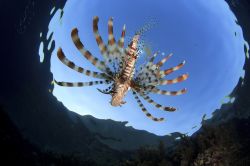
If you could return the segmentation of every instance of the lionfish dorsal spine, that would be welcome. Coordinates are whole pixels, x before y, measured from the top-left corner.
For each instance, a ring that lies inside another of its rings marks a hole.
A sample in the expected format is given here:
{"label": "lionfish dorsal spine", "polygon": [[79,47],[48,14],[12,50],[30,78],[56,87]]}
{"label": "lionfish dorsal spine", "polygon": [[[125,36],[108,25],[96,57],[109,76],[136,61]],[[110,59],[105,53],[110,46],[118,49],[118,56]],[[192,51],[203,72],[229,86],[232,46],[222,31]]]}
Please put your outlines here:
{"label": "lionfish dorsal spine", "polygon": [[127,56],[125,64],[126,65],[123,71],[121,76],[123,79],[124,80],[131,80],[132,77],[134,72],[135,65],[137,58],[138,54],[137,56],[137,48],[139,37],[139,35],[135,35],[132,40],[128,46],[126,50],[126,58]]}

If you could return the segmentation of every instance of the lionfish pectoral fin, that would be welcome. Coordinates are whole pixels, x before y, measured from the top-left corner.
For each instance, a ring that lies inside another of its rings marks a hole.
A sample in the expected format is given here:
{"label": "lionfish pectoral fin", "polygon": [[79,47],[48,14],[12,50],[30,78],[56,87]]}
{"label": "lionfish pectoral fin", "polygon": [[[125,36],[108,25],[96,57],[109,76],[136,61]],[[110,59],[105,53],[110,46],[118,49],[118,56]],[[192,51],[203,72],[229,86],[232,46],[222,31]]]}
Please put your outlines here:
{"label": "lionfish pectoral fin", "polygon": [[134,96],[138,104],[141,109],[145,114],[146,116],[154,121],[159,122],[164,121],[164,118],[157,118],[151,115],[144,106],[138,96],[134,90],[132,93]]}
{"label": "lionfish pectoral fin", "polygon": [[118,42],[118,49],[120,50],[124,48],[124,40],[126,28],[125,23],[122,30],[121,36]]}
{"label": "lionfish pectoral fin", "polygon": [[157,103],[148,96],[144,94],[140,93],[139,93],[142,98],[143,96],[144,100],[145,100],[149,103],[156,107],[157,108],[164,111],[172,112],[176,111],[176,108],[172,107],[167,107]]}
{"label": "lionfish pectoral fin", "polygon": [[72,87],[76,87],[91,86],[101,84],[107,84],[111,82],[109,80],[99,81],[82,82],[61,82],[54,80],[54,84],[55,83],[60,86]]}
{"label": "lionfish pectoral fin", "polygon": [[106,61],[108,59],[107,48],[107,47],[103,41],[101,35],[99,34],[98,25],[99,18],[96,16],[93,18],[93,32],[98,46],[100,51]]}
{"label": "lionfish pectoral fin", "polygon": [[178,70],[184,66],[186,62],[184,61],[182,62],[176,66],[165,70],[164,71],[160,71],[161,77],[162,78],[165,76],[170,74],[175,71]]}
{"label": "lionfish pectoral fin", "polygon": [[84,46],[79,37],[77,28],[74,28],[71,33],[71,36],[72,40],[76,47],[85,58],[96,67],[103,72],[109,74],[107,75],[111,75],[113,74],[109,67],[105,65],[105,62],[100,60],[92,55],[89,51],[84,48]]}
{"label": "lionfish pectoral fin", "polygon": [[159,85],[173,84],[178,83],[184,81],[188,78],[189,74],[187,73],[185,74],[184,74],[180,76],[177,77],[177,78],[170,80],[164,80],[160,81]]}
{"label": "lionfish pectoral fin", "polygon": [[155,65],[158,67],[161,67],[173,54],[174,53],[171,53],[165,57]]}
{"label": "lionfish pectoral fin", "polygon": [[176,96],[184,94],[187,92],[187,88],[184,88],[180,90],[176,91],[172,91],[162,90],[155,87],[152,88],[148,87],[150,88],[145,88],[143,89],[144,91],[145,92],[157,94],[164,95]]}
{"label": "lionfish pectoral fin", "polygon": [[122,101],[121,104],[125,104],[126,102],[127,101]]}
{"label": "lionfish pectoral fin", "polygon": [[113,53],[116,45],[116,43],[113,32],[113,18],[111,17],[108,22],[108,49],[110,53]]}
{"label": "lionfish pectoral fin", "polygon": [[106,92],[98,88],[97,89],[98,91],[104,94],[110,94],[112,92],[108,91],[110,92]]}
{"label": "lionfish pectoral fin", "polygon": [[61,47],[60,46],[57,52],[57,56],[60,61],[65,65],[74,70],[85,75],[90,76],[96,78],[104,79],[108,79],[109,77],[105,73],[101,73],[88,70],[78,66],[73,62],[66,58],[66,57]]}

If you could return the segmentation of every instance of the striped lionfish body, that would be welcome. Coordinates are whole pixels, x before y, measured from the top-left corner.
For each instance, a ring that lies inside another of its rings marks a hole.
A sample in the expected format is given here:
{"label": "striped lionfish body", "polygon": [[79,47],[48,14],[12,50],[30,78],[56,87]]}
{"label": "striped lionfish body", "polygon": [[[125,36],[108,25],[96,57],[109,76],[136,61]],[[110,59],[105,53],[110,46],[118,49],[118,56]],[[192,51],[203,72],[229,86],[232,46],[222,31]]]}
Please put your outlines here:
{"label": "striped lionfish body", "polygon": [[71,33],[72,40],[76,47],[84,57],[98,69],[102,72],[96,72],[85,69],[76,65],[67,58],[61,48],[58,49],[57,55],[60,61],[70,68],[85,75],[100,79],[100,81],[82,82],[59,82],[55,80],[55,83],[61,86],[74,87],[79,87],[96,85],[101,84],[110,84],[105,90],[97,89],[102,93],[112,95],[111,104],[113,106],[120,106],[126,103],[123,99],[127,92],[131,89],[134,96],[137,102],[146,116],[155,121],[163,121],[163,118],[157,118],[151,115],[144,106],[138,96],[140,96],[149,103],[162,110],[171,112],[176,110],[175,108],[162,106],[151,99],[148,95],[150,93],[165,95],[172,95],[172,96],[184,94],[188,90],[184,89],[177,91],[168,91],[159,89],[157,86],[161,85],[172,84],[184,81],[188,78],[188,74],[184,74],[174,79],[170,80],[164,79],[165,76],[179,69],[185,65],[185,61],[174,67],[164,70],[160,70],[160,67],[173,55],[170,54],[157,63],[153,63],[157,53],[155,53],[147,63],[140,66],[140,70],[136,71],[136,64],[139,53],[138,50],[138,42],[140,37],[139,33],[135,34],[132,40],[126,48],[124,48],[125,26],[124,24],[120,39],[116,43],[113,33],[113,18],[110,18],[108,22],[108,45],[104,44],[103,40],[99,33],[98,26],[99,19],[96,15],[93,20],[93,30],[96,41],[104,61],[100,60],[94,56],[87,50],[84,47],[79,37],[77,28],[74,28]]}
{"label": "striped lionfish body", "polygon": [[128,90],[131,86],[131,84],[133,76],[133,72],[135,68],[135,65],[138,54],[137,53],[137,45],[139,37],[139,35],[135,35],[133,39],[125,52],[127,58],[124,64],[125,64],[125,66],[124,68],[119,75],[119,76],[115,81],[114,91],[113,91],[111,103],[112,106],[120,106],[120,105],[125,103],[125,101],[122,101],[123,98]]}

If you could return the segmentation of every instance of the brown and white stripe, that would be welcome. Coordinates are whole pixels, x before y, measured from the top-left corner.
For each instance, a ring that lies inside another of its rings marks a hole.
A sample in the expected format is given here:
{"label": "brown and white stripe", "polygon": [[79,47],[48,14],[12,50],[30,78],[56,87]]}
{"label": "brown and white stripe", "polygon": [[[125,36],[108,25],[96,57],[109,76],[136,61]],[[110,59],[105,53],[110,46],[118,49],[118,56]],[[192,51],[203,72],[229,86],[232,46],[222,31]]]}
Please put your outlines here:
{"label": "brown and white stripe", "polygon": [[157,84],[160,85],[173,84],[184,81],[188,78],[189,75],[188,74],[184,74],[174,79],[170,80],[162,80]]}
{"label": "brown and white stripe", "polygon": [[161,67],[173,54],[174,53],[171,53],[168,55],[156,64],[157,67]]}
{"label": "brown and white stripe", "polygon": [[133,92],[132,92],[135,98],[141,109],[145,114],[146,116],[154,121],[160,122],[165,120],[163,119],[165,118],[157,118],[151,115],[144,106],[138,96],[134,90]]}
{"label": "brown and white stripe", "polygon": [[149,63],[152,63],[157,55],[158,55],[158,52],[155,52],[151,58],[150,57]]}
{"label": "brown and white stripe", "polygon": [[126,66],[122,73],[121,78],[122,76],[123,80],[131,79],[131,76],[134,70],[135,66],[136,59],[137,57],[136,53],[138,38],[139,40],[139,35],[135,35],[133,38],[133,39],[129,45],[127,49],[128,49],[127,54],[126,62]]}
{"label": "brown and white stripe", "polygon": [[101,84],[108,84],[112,82],[108,80],[101,81],[97,81],[85,82],[59,82],[55,80],[54,81],[55,83],[61,86],[72,87],[78,87],[89,86]]}
{"label": "brown and white stripe", "polygon": [[184,74],[174,79],[170,80],[159,79],[155,79],[146,83],[148,84],[146,86],[154,85],[152,86],[160,85],[173,84],[184,81],[188,78],[189,75],[188,74]]}
{"label": "brown and white stripe", "polygon": [[108,22],[108,49],[110,53],[113,53],[116,47],[116,43],[113,32],[113,18],[111,17]]}
{"label": "brown and white stripe", "polygon": [[78,37],[78,32],[77,28],[74,28],[71,33],[71,36],[74,43],[77,48],[85,58],[89,61],[100,70],[110,75],[112,74],[110,69],[107,67],[106,66],[104,62],[99,60],[99,59],[93,56],[89,51],[84,48],[84,46],[80,40],[79,35]]}
{"label": "brown and white stripe", "polygon": [[145,100],[149,103],[153,105],[157,108],[165,111],[172,112],[176,111],[176,108],[172,107],[168,107],[162,106],[162,105],[157,103],[148,96],[144,94],[140,93],[139,93],[142,98],[143,96],[144,100]]}
{"label": "brown and white stripe", "polygon": [[125,33],[126,27],[124,24],[122,31],[121,36],[118,42],[118,48],[121,53],[124,47],[124,43]]}
{"label": "brown and white stripe", "polygon": [[78,72],[86,75],[89,76],[96,78],[105,79],[109,79],[109,78],[105,73],[101,73],[88,70],[85,69],[74,64],[75,63],[67,59],[62,49],[63,48],[59,48],[57,52],[57,55],[60,61],[67,66],[72,69]]}
{"label": "brown and white stripe", "polygon": [[178,91],[173,91],[161,90],[155,87],[148,90],[146,88],[145,91],[157,94],[165,95],[169,95],[174,96],[185,94],[187,91],[187,89],[185,88]]}
{"label": "brown and white stripe", "polygon": [[121,76],[123,79],[124,80],[130,79],[133,71],[134,70],[135,60],[136,59],[131,59],[133,60],[129,60],[126,64],[126,66],[124,70],[121,74],[123,74]]}
{"label": "brown and white stripe", "polygon": [[117,54],[119,56],[117,56],[119,60],[118,59],[119,63],[119,71],[121,72],[124,68],[125,64],[124,62],[126,54],[125,53],[124,48],[124,44],[125,30],[125,26],[124,24],[120,39],[119,40],[117,46],[116,44],[117,50],[116,48]]}
{"label": "brown and white stripe", "polygon": [[93,32],[95,36],[96,41],[102,55],[103,55],[104,59],[107,59],[108,58],[107,51],[107,47],[103,41],[101,36],[100,36],[98,28],[98,23],[99,19],[96,15],[93,19]]}
{"label": "brown and white stripe", "polygon": [[176,66],[165,70],[164,71],[160,71],[159,74],[161,78],[162,78],[167,75],[168,75],[173,72],[180,69],[181,68],[185,65],[185,61],[183,61],[183,62]]}

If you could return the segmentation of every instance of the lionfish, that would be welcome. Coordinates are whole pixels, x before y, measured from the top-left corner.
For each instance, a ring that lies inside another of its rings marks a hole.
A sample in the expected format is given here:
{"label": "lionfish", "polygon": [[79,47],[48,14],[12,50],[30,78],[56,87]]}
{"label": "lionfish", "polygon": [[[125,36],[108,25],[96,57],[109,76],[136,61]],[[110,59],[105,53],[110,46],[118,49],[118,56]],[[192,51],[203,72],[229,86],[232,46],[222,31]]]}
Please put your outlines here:
{"label": "lionfish", "polygon": [[104,61],[101,60],[92,55],[84,46],[79,37],[77,28],[74,28],[71,33],[72,40],[76,47],[85,58],[102,72],[91,71],[78,66],[73,62],[66,58],[62,48],[58,48],[57,55],[61,62],[70,68],[78,72],[95,78],[102,79],[98,81],[84,82],[59,82],[55,80],[53,81],[60,86],[73,87],[77,87],[90,86],[100,84],[112,84],[103,90],[96,88],[102,93],[109,94],[113,97],[110,102],[112,106],[120,106],[126,103],[123,99],[127,92],[131,90],[139,106],[146,116],[154,121],[163,121],[165,118],[157,118],[149,113],[141,101],[138,96],[140,96],[146,101],[159,109],[172,112],[176,110],[176,108],[163,106],[157,103],[147,95],[150,93],[165,95],[173,95],[171,96],[180,95],[186,93],[186,88],[178,91],[168,91],[159,89],[157,86],[162,85],[172,84],[184,81],[188,78],[188,74],[184,74],[172,80],[166,80],[164,77],[184,66],[185,61],[174,67],[164,70],[160,70],[160,68],[172,55],[171,53],[155,64],[154,60],[157,54],[157,52],[152,55],[148,61],[140,66],[140,70],[136,71],[136,63],[139,55],[138,44],[140,33],[135,33],[131,41],[126,48],[124,48],[125,24],[123,27],[120,39],[116,42],[113,32],[113,18],[110,18],[108,22],[108,45],[105,45],[98,31],[98,25],[99,19],[96,15],[93,19],[93,32],[98,46]]}

